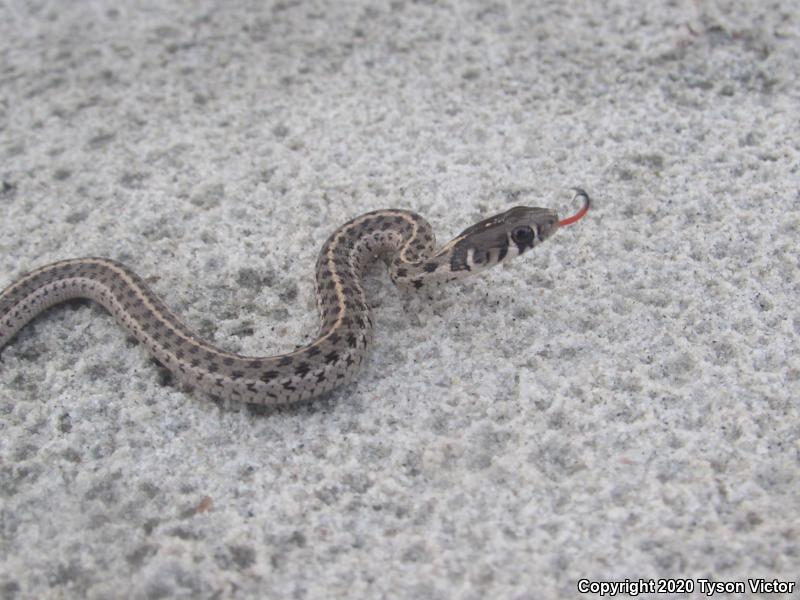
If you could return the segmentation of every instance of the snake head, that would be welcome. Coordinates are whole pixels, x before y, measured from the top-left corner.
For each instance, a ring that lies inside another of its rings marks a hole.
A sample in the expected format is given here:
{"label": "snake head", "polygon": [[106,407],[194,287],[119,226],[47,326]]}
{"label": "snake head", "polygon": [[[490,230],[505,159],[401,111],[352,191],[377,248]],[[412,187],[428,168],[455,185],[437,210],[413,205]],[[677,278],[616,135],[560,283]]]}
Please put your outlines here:
{"label": "snake head", "polygon": [[451,271],[466,271],[470,273],[489,268],[503,261],[520,255],[547,239],[557,231],[559,222],[557,213],[551,209],[534,207],[515,207],[505,212],[488,218],[468,228],[446,246],[450,254]]}

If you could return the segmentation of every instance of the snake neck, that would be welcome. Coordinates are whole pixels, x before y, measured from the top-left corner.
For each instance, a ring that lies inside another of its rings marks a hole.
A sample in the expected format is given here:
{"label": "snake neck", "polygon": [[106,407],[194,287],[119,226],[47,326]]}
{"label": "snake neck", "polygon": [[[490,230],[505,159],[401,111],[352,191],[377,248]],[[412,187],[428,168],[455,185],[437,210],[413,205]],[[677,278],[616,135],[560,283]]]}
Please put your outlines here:
{"label": "snake neck", "polygon": [[383,260],[388,266],[392,281],[401,286],[423,273],[422,266],[428,258],[432,256],[435,242],[431,226],[419,215],[410,211],[390,209],[367,213],[348,222],[335,231],[324,244],[318,258],[316,270],[316,294],[321,326],[320,332],[322,336],[341,330],[346,331],[354,326],[361,330],[370,330],[372,323],[371,315],[362,283],[366,271],[378,260]]}

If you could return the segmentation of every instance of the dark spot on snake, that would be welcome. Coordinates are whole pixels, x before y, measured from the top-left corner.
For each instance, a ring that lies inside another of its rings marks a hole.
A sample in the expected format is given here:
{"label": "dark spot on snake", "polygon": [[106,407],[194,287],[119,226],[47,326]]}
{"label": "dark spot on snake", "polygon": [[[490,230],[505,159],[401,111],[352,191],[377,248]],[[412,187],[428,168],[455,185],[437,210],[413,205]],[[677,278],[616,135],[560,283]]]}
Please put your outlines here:
{"label": "dark spot on snake", "polygon": [[248,367],[255,369],[259,368],[261,365],[260,361],[256,360],[253,360],[248,363]]}
{"label": "dark spot on snake", "polygon": [[240,379],[245,374],[241,371],[232,371],[230,375],[231,378],[235,380]]}
{"label": "dark spot on snake", "polygon": [[349,347],[354,348],[356,347],[357,343],[357,339],[355,335],[351,333],[347,335],[347,342]]}
{"label": "dark spot on snake", "polygon": [[433,262],[429,262],[425,264],[423,268],[426,272],[431,273],[435,271],[438,267],[439,266],[437,263]]}
{"label": "dark spot on snake", "polygon": [[218,367],[216,363],[210,361],[206,368],[206,370],[210,373],[215,373],[218,371]]}
{"label": "dark spot on snake", "polygon": [[338,353],[335,351],[331,351],[324,357],[326,362],[330,364],[331,363],[335,362],[338,358]]}
{"label": "dark spot on snake", "polygon": [[406,277],[408,272],[407,273],[407,269],[402,268],[396,270],[396,275],[399,277]]}
{"label": "dark spot on snake", "polygon": [[275,379],[279,375],[277,371],[271,370],[262,373],[259,379],[264,383],[268,383]]}
{"label": "dark spot on snake", "polygon": [[233,365],[234,361],[234,359],[230,357],[225,357],[223,360],[223,364],[227,366],[229,366]]}
{"label": "dark spot on snake", "polygon": [[333,333],[328,339],[328,340],[331,345],[335,345],[340,341],[341,337],[338,333]]}
{"label": "dark spot on snake", "polygon": [[307,351],[307,355],[309,358],[313,357],[317,355],[321,352],[318,346],[311,346]]}
{"label": "dark spot on snake", "polygon": [[294,359],[290,356],[284,356],[280,358],[278,362],[278,366],[288,366],[292,364],[293,360]]}
{"label": "dark spot on snake", "polygon": [[324,382],[324,381],[326,377],[326,373],[324,369],[319,371],[316,374],[316,379],[318,384]]}
{"label": "dark spot on snake", "polygon": [[246,389],[249,391],[254,393],[257,392],[256,385],[255,387],[255,382],[250,382],[246,385]]}
{"label": "dark spot on snake", "polygon": [[297,389],[291,384],[291,380],[287,380],[283,382],[282,387],[287,390],[291,391],[295,391]]}
{"label": "dark spot on snake", "polygon": [[506,256],[508,251],[508,242],[507,242],[500,248],[498,256],[498,262],[503,260]]}
{"label": "dark spot on snake", "polygon": [[307,363],[302,363],[295,368],[295,374],[301,377],[305,377],[310,370],[311,366]]}
{"label": "dark spot on snake", "polygon": [[412,281],[412,283],[415,288],[416,289],[420,289],[424,285],[422,280],[418,279],[416,279]]}

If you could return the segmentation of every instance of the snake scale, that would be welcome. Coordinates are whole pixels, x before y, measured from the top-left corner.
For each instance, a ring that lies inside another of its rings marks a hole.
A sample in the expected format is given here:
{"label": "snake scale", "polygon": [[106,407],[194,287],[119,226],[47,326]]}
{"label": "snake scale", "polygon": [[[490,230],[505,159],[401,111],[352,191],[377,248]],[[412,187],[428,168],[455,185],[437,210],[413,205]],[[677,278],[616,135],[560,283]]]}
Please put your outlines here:
{"label": "snake scale", "polygon": [[83,258],[58,261],[27,273],[0,293],[0,350],[7,344],[22,327],[51,306],[73,298],[87,298],[98,302],[165,367],[187,384],[221,398],[257,404],[281,404],[312,398],[352,381],[364,361],[371,342],[373,323],[361,280],[368,267],[378,258],[386,261],[392,281],[401,288],[417,289],[456,280],[485,270],[528,251],[554,234],[559,228],[580,219],[590,206],[590,198],[583,190],[575,190],[585,203],[576,215],[560,221],[553,209],[516,207],[471,226],[439,250],[435,249],[434,233],[429,223],[415,212],[397,209],[380,210],[360,215],[338,228],[324,243],[316,263],[316,296],[321,325],[316,340],[290,353],[267,357],[248,357],[225,351],[200,338],[194,331],[182,322],[134,271],[110,258]]}

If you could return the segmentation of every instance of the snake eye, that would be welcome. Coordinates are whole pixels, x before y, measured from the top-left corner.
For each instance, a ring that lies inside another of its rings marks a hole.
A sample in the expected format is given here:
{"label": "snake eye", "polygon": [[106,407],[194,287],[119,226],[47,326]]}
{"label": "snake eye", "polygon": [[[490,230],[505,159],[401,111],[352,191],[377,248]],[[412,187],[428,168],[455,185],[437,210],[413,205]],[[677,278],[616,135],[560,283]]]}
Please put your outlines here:
{"label": "snake eye", "polygon": [[534,232],[529,226],[522,226],[513,230],[511,236],[512,240],[518,245],[523,246],[529,246],[533,244],[534,238]]}

